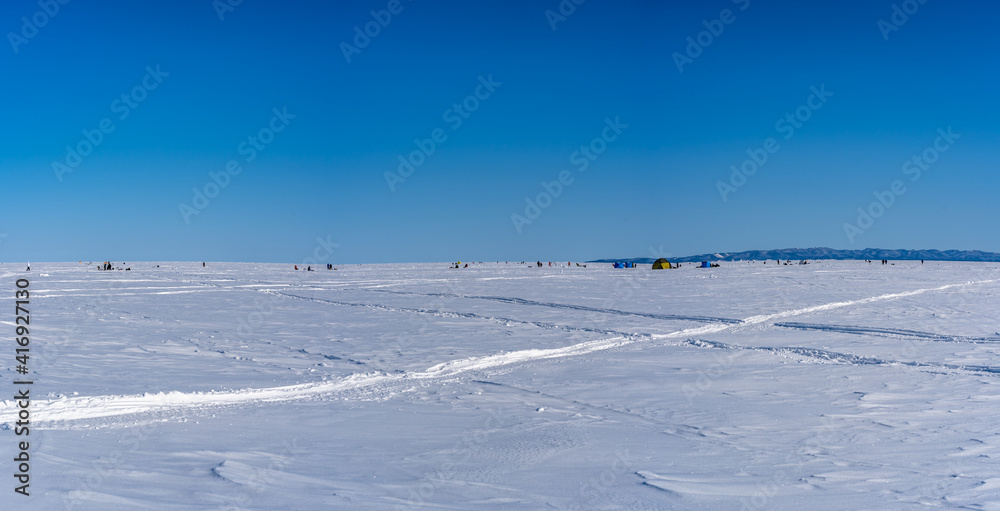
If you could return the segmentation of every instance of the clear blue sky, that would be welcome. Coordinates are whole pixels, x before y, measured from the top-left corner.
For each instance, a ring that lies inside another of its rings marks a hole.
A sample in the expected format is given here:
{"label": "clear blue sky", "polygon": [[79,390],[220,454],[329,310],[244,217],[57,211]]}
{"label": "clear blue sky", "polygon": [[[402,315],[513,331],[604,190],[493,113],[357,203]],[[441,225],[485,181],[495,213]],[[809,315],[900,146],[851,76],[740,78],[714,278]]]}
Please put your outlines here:
{"label": "clear blue sky", "polygon": [[[889,1],[816,2],[744,0],[686,2],[588,0],[558,17],[560,1],[390,1],[324,2],[246,0],[221,14],[212,0],[123,2],[74,0],[49,16],[36,0],[9,0],[2,7],[0,161],[0,261],[159,260],[300,262],[314,252],[318,237],[339,244],[331,263],[478,260],[572,260],[650,255],[651,246],[673,255],[786,247],[979,249],[999,252],[1000,131],[998,3],[974,1],[895,2]],[[386,174],[435,132],[441,141],[401,182]],[[778,147],[745,183],[731,172],[772,137]],[[193,188],[214,193],[209,173],[224,173],[230,160],[241,169],[215,197],[195,208]],[[561,173],[572,180],[544,209],[524,211]],[[89,149],[85,129],[95,141],[103,119],[110,132],[78,162],[65,147]],[[605,149],[581,170],[580,145]],[[917,173],[904,163],[925,153],[936,160]],[[267,142],[250,162],[247,139],[260,133]],[[888,209],[870,205],[898,179],[904,193],[883,195]],[[778,120],[796,112],[808,118],[793,132]],[[397,10],[383,27],[369,13],[390,7]],[[375,36],[344,52],[368,23]],[[477,107],[457,124],[454,103]],[[810,97],[812,87],[833,93],[823,101]],[[859,206],[880,216],[859,221]],[[272,121],[274,108],[296,117]],[[184,218],[181,203],[199,211]],[[605,129],[616,118],[628,128]],[[958,139],[938,139],[949,127]]]}

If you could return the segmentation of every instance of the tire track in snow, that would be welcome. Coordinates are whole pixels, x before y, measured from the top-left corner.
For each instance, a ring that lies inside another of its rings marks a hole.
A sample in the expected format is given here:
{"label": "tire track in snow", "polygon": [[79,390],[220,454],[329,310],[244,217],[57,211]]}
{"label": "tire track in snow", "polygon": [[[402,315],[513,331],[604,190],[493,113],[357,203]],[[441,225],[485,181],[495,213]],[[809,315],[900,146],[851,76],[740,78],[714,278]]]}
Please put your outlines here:
{"label": "tire track in snow", "polygon": [[897,293],[891,293],[863,299],[847,301],[835,302],[776,313],[751,317],[744,320],[746,324],[756,324],[770,322],[779,319],[810,313],[836,309],[845,307],[919,295],[930,292],[934,292],[980,284],[1000,282],[1000,279],[991,279],[987,280],[972,281],[916,290]]}
{"label": "tire track in snow", "polygon": [[[898,293],[887,294],[857,300],[836,302],[747,318],[740,324],[713,324],[642,338],[620,336],[589,341],[561,348],[523,350],[454,360],[435,365],[422,372],[399,374],[371,373],[353,375],[332,381],[267,388],[217,392],[170,393],[81,397],[53,400],[38,400],[33,403],[33,419],[44,429],[55,429],[57,423],[158,412],[171,412],[260,403],[288,402],[379,387],[380,394],[391,394],[396,387],[423,381],[457,377],[467,373],[481,372],[518,364],[584,355],[626,346],[653,339],[687,338],[710,334],[798,315],[882,301],[980,284],[999,282],[999,279],[960,283]],[[0,405],[0,420],[4,420],[3,429],[8,429],[17,412],[16,402],[4,400]],[[965,370],[974,369],[964,365]],[[994,369],[983,367],[983,371]]]}
{"label": "tire track in snow", "polygon": [[284,292],[268,290],[260,290],[260,292],[277,295],[312,302],[324,303],[341,306],[359,307],[396,312],[404,312],[420,314],[427,314],[442,317],[476,319],[506,325],[518,324],[519,325],[532,326],[545,329],[554,329],[568,331],[578,331],[628,337],[648,337],[652,334],[633,333],[593,328],[578,327],[533,321],[527,321],[510,318],[487,316],[474,313],[400,307],[395,307],[378,304],[342,301],[302,296]]}
{"label": "tire track in snow", "polygon": [[[543,322],[518,320],[510,318],[487,316],[474,313],[386,306],[387,305],[358,302],[350,302],[304,296],[268,289],[262,287],[289,287],[278,284],[268,284],[254,290],[255,285],[228,286],[201,282],[202,286],[227,290],[250,290],[268,294],[307,301],[324,303],[341,306],[362,307],[394,312],[402,312],[433,315],[443,317],[475,319],[506,325],[518,324],[546,329],[554,329],[568,331],[578,331],[608,335],[636,337],[647,337],[651,334],[635,333],[593,328],[576,327]],[[395,293],[426,296],[438,296],[435,294],[405,293]],[[721,317],[721,321],[737,322],[740,320],[732,320]],[[188,284],[197,282],[184,280]],[[609,311],[604,309],[593,309],[599,311]],[[678,319],[665,317],[659,319]]]}
{"label": "tire track in snow", "polygon": [[678,320],[713,323],[741,323],[742,320],[729,318],[702,316],[695,316],[633,312],[614,309],[600,308],[578,305],[536,301],[514,297],[488,296],[464,295],[449,293],[422,293],[395,291],[379,289],[369,289],[370,291],[394,294],[471,299],[495,301],[512,304],[594,312],[615,315],[635,316],[655,319],[670,320]]}
{"label": "tire track in snow", "polygon": [[[222,392],[173,392],[152,394],[99,396],[33,401],[32,419],[42,424],[56,422],[84,420],[171,410],[196,409],[254,403],[287,402],[381,386],[407,385],[427,380],[448,378],[469,372],[494,368],[525,362],[579,355],[632,342],[623,337],[586,342],[563,348],[533,349],[455,360],[433,366],[422,372],[399,374],[374,373],[356,374],[335,381],[311,383],[259,389],[246,389]],[[0,406],[0,417],[16,416],[16,401],[4,401]],[[5,422],[2,429],[10,429],[10,422]]]}
{"label": "tire track in snow", "polygon": [[1000,342],[1000,336],[987,337],[955,336],[910,330],[890,328],[867,327],[843,325],[831,325],[788,322],[774,324],[778,327],[807,330],[817,330],[861,335],[870,334],[887,336],[910,337],[925,339],[932,341],[946,342],[989,343]]}
{"label": "tire track in snow", "polygon": [[990,366],[941,364],[906,361],[887,360],[874,357],[868,357],[814,348],[796,347],[743,346],[698,339],[692,339],[684,343],[693,347],[732,350],[742,350],[774,353],[780,355],[795,355],[814,360],[824,362],[853,365],[880,365],[891,366],[895,365],[942,370],[966,371],[996,374],[1000,374],[1000,367]]}

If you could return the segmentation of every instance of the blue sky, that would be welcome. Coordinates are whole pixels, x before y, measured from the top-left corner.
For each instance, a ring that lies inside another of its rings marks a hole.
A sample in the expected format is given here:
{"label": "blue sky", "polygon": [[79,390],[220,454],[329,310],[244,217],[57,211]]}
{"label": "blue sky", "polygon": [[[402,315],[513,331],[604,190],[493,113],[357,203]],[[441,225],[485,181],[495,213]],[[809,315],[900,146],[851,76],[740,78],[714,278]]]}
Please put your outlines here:
{"label": "blue sky", "polygon": [[[997,222],[1000,149],[1000,105],[995,92],[1000,62],[1000,36],[994,27],[1000,6],[983,2],[811,2],[734,0],[704,2],[604,1],[399,1],[318,2],[246,0],[222,11],[228,0],[187,0],[136,2],[11,0],[0,9],[6,45],[0,48],[4,123],[0,124],[0,261],[175,260],[298,262],[314,253],[318,237],[338,244],[329,262],[405,262],[471,260],[575,260],[652,255],[650,247],[672,255],[787,247],[976,249],[1000,251]],[[768,159],[748,176],[731,171],[762,150]],[[399,156],[422,162],[399,175]],[[912,157],[930,157],[915,174]],[[77,160],[66,146],[89,153]],[[580,146],[601,150],[587,159]],[[376,36],[354,40],[366,28]],[[197,201],[195,189],[214,197]]]}

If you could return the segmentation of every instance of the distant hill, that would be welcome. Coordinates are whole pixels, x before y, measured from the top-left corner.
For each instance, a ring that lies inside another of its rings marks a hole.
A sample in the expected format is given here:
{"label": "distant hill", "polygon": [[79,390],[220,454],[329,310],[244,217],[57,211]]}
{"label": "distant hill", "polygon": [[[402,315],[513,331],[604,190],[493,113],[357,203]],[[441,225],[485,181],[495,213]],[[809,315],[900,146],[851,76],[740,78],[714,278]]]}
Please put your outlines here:
{"label": "distant hill", "polygon": [[[975,250],[928,250],[882,249],[869,248],[858,250],[841,250],[824,247],[816,248],[799,248],[764,250],[755,250],[731,253],[702,254],[683,257],[667,257],[672,262],[724,261],[777,259],[786,260],[810,260],[823,259],[846,260],[879,260],[883,259],[896,260],[959,261],[1000,262],[1000,253],[987,252]],[[624,259],[603,259],[589,262],[600,263],[609,263],[619,261],[628,261],[640,264],[653,264],[655,258],[626,258]]]}

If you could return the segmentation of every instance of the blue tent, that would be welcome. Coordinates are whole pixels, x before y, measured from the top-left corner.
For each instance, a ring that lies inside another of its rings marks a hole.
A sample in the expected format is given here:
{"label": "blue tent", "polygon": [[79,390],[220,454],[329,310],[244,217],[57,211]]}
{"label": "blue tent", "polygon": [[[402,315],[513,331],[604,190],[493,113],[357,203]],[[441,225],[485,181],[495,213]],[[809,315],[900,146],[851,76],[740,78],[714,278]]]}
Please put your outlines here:
{"label": "blue tent", "polygon": [[709,262],[707,261],[703,261],[700,267],[703,268],[709,268],[711,267]]}

